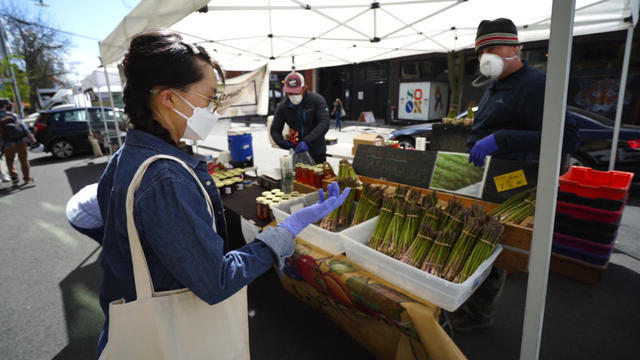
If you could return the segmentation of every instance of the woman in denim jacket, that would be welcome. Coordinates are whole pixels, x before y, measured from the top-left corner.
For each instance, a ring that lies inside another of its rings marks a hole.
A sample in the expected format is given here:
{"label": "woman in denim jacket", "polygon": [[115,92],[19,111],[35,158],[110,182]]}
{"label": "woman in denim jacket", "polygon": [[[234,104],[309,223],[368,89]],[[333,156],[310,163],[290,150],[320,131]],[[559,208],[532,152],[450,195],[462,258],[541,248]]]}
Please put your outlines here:
{"label": "woman in denim jacket", "polygon": [[178,34],[165,30],[143,32],[135,36],[123,61],[124,72],[127,80],[123,92],[124,109],[132,128],[127,134],[124,146],[111,158],[100,180],[97,197],[104,225],[100,303],[106,318],[99,341],[97,355],[101,354],[108,340],[109,302],[123,298],[128,302],[136,299],[125,209],[125,200],[128,187],[136,170],[146,159],[159,154],[171,155],[181,160],[193,169],[212,200],[217,231],[212,228],[212,219],[199,186],[190,173],[175,161],[160,159],[150,164],[134,197],[134,218],[155,290],[160,291],[187,288],[208,304],[215,304],[229,297],[276,264],[282,267],[284,259],[294,251],[293,239],[303,228],[327,215],[341,204],[348,193],[348,189],[339,194],[336,183],[329,190],[329,198],[295,213],[282,223],[259,234],[254,241],[234,251],[225,252],[227,234],[222,205],[205,163],[181,151],[177,146],[181,138],[198,139],[205,138],[217,119],[217,110],[222,97],[217,87],[219,78],[224,84],[224,75],[219,65],[209,57],[204,48],[183,42]]}

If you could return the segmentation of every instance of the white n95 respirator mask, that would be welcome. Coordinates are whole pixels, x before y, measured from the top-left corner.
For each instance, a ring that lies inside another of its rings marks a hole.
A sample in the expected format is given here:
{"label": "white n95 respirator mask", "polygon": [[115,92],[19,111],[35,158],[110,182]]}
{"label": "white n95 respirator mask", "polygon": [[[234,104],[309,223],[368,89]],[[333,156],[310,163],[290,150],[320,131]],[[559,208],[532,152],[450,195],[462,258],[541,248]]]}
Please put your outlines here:
{"label": "white n95 respirator mask", "polygon": [[479,69],[481,74],[488,78],[495,79],[499,77],[503,73],[504,69],[504,60],[511,60],[515,58],[515,56],[506,58],[503,58],[495,54],[490,53],[486,53],[481,56]]}
{"label": "white n95 respirator mask", "polygon": [[202,140],[206,138],[219,119],[219,113],[212,111],[207,107],[194,107],[189,101],[173,90],[170,90],[188,104],[193,110],[193,114],[189,117],[174,108],[172,110],[182,117],[187,120],[186,128],[183,137],[184,138],[192,140]]}
{"label": "white n95 respirator mask", "polygon": [[287,95],[291,103],[295,105],[299,105],[301,102],[303,97],[301,96],[303,95]]}

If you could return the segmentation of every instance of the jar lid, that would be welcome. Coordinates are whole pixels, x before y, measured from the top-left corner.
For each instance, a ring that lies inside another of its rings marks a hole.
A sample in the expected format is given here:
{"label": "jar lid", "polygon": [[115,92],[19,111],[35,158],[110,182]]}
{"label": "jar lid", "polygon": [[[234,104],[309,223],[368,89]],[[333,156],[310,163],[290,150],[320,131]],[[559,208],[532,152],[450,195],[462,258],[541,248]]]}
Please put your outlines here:
{"label": "jar lid", "polygon": [[256,201],[262,201],[266,200],[266,198],[261,196],[262,197],[258,197],[257,196]]}
{"label": "jar lid", "polygon": [[275,188],[276,189],[272,189],[271,192],[272,193],[282,192],[281,189]]}
{"label": "jar lid", "polygon": [[260,194],[264,197],[271,194],[271,192],[269,191],[265,191]]}

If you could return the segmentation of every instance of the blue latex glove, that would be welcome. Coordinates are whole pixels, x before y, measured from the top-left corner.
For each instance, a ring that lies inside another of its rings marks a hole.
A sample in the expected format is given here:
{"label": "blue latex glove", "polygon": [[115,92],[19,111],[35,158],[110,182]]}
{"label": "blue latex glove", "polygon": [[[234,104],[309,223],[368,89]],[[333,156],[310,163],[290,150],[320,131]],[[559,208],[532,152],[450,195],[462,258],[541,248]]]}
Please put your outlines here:
{"label": "blue latex glove", "polygon": [[469,162],[473,162],[475,166],[479,167],[484,166],[484,161],[486,156],[490,155],[499,149],[493,134],[492,134],[477,141],[471,150],[469,158]]}
{"label": "blue latex glove", "polygon": [[305,227],[327,216],[335,209],[342,205],[342,204],[350,193],[350,188],[345,188],[341,195],[337,182],[333,182],[327,186],[329,196],[326,200],[322,189],[319,190],[319,198],[317,203],[311,206],[302,209],[291,215],[283,222],[277,225],[292,233],[295,238]]}
{"label": "blue latex glove", "polygon": [[307,144],[303,141],[301,141],[297,146],[295,150],[296,153],[309,151],[309,148]]}
{"label": "blue latex glove", "polygon": [[284,148],[286,149],[290,149],[294,148],[294,145],[290,142],[289,141],[285,141],[285,143]]}

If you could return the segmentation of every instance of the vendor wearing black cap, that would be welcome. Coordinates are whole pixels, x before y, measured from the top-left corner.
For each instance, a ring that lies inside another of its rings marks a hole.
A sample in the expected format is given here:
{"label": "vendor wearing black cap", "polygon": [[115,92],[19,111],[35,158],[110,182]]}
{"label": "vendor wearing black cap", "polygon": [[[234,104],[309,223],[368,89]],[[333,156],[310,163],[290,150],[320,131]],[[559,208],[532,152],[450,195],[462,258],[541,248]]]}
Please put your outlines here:
{"label": "vendor wearing black cap", "polygon": [[[510,19],[500,18],[495,20],[483,20],[477,29],[476,48],[480,64],[480,71],[488,80],[488,85],[479,103],[479,107],[475,114],[475,121],[471,131],[467,138],[467,149],[470,153],[469,161],[478,166],[483,166],[487,155],[500,158],[523,161],[535,161],[533,156],[539,154],[546,77],[544,73],[528,66],[527,62],[519,58],[520,45],[516,27]],[[455,330],[462,332],[491,326],[496,309],[496,304],[504,286],[507,271],[493,267],[487,279],[460,309],[454,315],[452,322]],[[568,114],[565,120],[563,154],[577,151],[578,137],[574,118]]]}
{"label": "vendor wearing black cap", "polygon": [[[325,99],[320,95],[307,90],[303,75],[294,71],[285,77],[283,92],[288,96],[279,103],[276,109],[273,122],[270,131],[271,136],[278,146],[284,149],[294,148],[296,152],[308,151],[316,163],[323,163],[326,159],[326,148],[325,135],[328,131],[330,124],[328,107]],[[285,122],[289,127],[299,133],[299,142],[296,146],[283,138],[282,131]]]}
{"label": "vendor wearing black cap", "polygon": [[[534,161],[534,154],[539,154],[546,75],[528,65],[526,61],[521,60],[519,55],[520,47],[516,26],[510,19],[501,18],[494,20],[483,20],[478,27],[475,47],[480,63],[480,72],[490,81],[479,103],[479,107],[475,115],[475,121],[467,140],[466,147],[470,154],[470,161],[479,166],[484,165],[485,156],[490,155],[495,157],[523,161]],[[574,118],[567,116],[565,122],[563,153],[570,153],[577,150],[578,136]]]}

